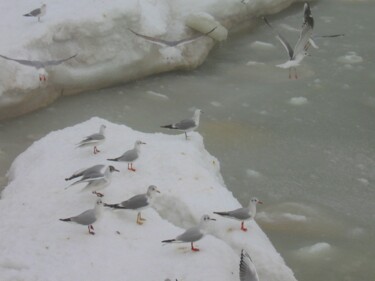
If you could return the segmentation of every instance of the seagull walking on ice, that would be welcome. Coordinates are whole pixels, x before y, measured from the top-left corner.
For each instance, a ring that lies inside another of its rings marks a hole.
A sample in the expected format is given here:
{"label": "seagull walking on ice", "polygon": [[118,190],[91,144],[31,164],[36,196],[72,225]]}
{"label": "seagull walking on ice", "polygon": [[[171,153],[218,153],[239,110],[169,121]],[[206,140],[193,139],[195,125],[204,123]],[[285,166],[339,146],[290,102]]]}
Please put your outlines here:
{"label": "seagull walking on ice", "polygon": [[194,41],[205,36],[207,36],[214,31],[217,27],[216,27],[205,33],[197,35],[187,38],[179,40],[171,41],[161,39],[149,36],[144,35],[136,32],[129,28],[127,29],[137,36],[142,38],[150,42],[158,45],[164,47],[176,47],[180,45],[186,44]]}
{"label": "seagull walking on ice", "polygon": [[73,222],[82,225],[87,225],[89,233],[93,235],[95,234],[93,225],[92,224],[96,222],[99,217],[101,213],[102,202],[101,199],[98,199],[95,204],[95,208],[87,210],[84,212],[76,216],[63,219],[59,219],[62,221],[69,222]]}
{"label": "seagull walking on ice", "polygon": [[65,179],[67,181],[78,177],[82,177],[81,179],[73,183],[64,189],[66,189],[74,185],[87,182],[87,185],[82,190],[92,190],[92,193],[100,197],[105,196],[101,193],[97,192],[98,190],[102,189],[110,184],[113,172],[120,172],[113,166],[107,166],[105,169],[105,165],[96,165],[89,168],[79,170],[70,177]]}
{"label": "seagull walking on ice", "polygon": [[104,134],[106,127],[105,125],[101,125],[98,133],[93,134],[86,137],[79,143],[78,142],[77,147],[81,147],[92,146],[94,147],[94,149],[93,153],[96,154],[100,152],[97,148],[97,146],[105,141],[105,136]]}
{"label": "seagull walking on ice", "polygon": [[254,264],[251,258],[248,253],[244,250],[242,250],[241,253],[240,263],[239,267],[239,271],[240,281],[259,281],[259,278]]}
{"label": "seagull walking on ice", "polygon": [[300,32],[299,38],[293,50],[292,46],[286,40],[278,31],[274,29],[264,16],[263,19],[267,25],[271,28],[276,35],[276,37],[281,43],[287,51],[289,58],[288,62],[281,64],[275,66],[286,69],[289,69],[289,80],[292,76],[292,71],[294,68],[295,74],[295,78],[298,79],[296,67],[299,66],[302,61],[305,57],[309,55],[306,51],[306,46],[308,45],[313,32],[314,21],[311,15],[311,12],[307,3],[306,3],[304,7],[304,22],[302,28]]}
{"label": "seagull walking on ice", "polygon": [[46,14],[46,4],[41,4],[43,5],[39,8],[35,9],[28,13],[23,15],[23,16],[30,17],[38,17],[38,22],[40,22],[40,18]]}
{"label": "seagull walking on ice", "polygon": [[162,241],[162,243],[191,243],[191,250],[194,251],[199,251],[199,249],[194,247],[193,243],[201,239],[206,234],[204,229],[206,225],[207,225],[209,221],[215,221],[215,219],[211,218],[207,215],[203,215],[198,225],[190,228],[185,231],[185,232],[173,239],[165,240]]}
{"label": "seagull walking on ice", "polygon": [[7,57],[3,55],[0,55],[0,57],[5,58],[3,59],[14,61],[20,64],[33,67],[37,69],[39,74],[39,79],[42,83],[43,82],[47,81],[47,77],[48,75],[46,69],[47,67],[52,66],[56,66],[77,56],[77,54],[76,54],[72,56],[64,59],[58,60],[48,60],[44,61],[36,60],[31,60],[15,59]]}
{"label": "seagull walking on ice", "polygon": [[137,169],[133,168],[133,162],[137,160],[139,156],[140,152],[140,146],[147,143],[145,143],[139,140],[137,140],[134,145],[134,148],[125,152],[125,153],[120,156],[116,158],[110,159],[106,159],[109,161],[124,162],[128,162],[128,170],[135,172],[136,170]]}
{"label": "seagull walking on ice", "polygon": [[192,118],[185,119],[177,123],[175,123],[168,125],[161,126],[161,128],[176,129],[174,130],[183,131],[185,134],[186,141],[188,139],[187,132],[193,131],[194,130],[198,128],[200,119],[200,114],[204,112],[203,111],[199,109],[196,109]]}
{"label": "seagull walking on ice", "polygon": [[143,223],[146,219],[142,218],[141,214],[141,210],[143,210],[149,207],[150,207],[152,200],[156,193],[160,193],[160,192],[155,185],[150,185],[148,188],[146,193],[136,195],[127,200],[117,204],[108,204],[104,203],[104,206],[116,209],[121,209],[134,210],[138,211],[136,223],[140,225],[144,224]]}
{"label": "seagull walking on ice", "polygon": [[239,208],[231,211],[221,212],[214,212],[214,215],[215,214],[233,219],[235,219],[241,221],[241,230],[243,231],[247,231],[247,229],[244,225],[244,221],[250,220],[254,218],[256,214],[256,205],[259,204],[264,204],[258,198],[254,197],[250,200],[248,207]]}

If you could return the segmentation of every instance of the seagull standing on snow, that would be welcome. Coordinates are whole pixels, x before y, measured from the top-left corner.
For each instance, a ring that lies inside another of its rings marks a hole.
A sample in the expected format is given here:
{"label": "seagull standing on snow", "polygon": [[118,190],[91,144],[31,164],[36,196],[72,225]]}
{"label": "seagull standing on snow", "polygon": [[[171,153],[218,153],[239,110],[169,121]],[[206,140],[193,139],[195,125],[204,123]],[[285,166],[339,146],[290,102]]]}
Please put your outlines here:
{"label": "seagull standing on snow", "polygon": [[94,146],[94,154],[96,154],[100,152],[97,148],[97,144],[98,145],[104,142],[105,138],[104,132],[106,128],[106,126],[105,125],[101,125],[100,128],[99,133],[97,133],[90,135],[86,137],[79,143],[76,145],[79,147]]}
{"label": "seagull standing on snow", "polygon": [[294,48],[294,50],[283,36],[276,30],[275,30],[264,16],[263,19],[267,25],[271,28],[276,35],[276,37],[281,43],[287,51],[289,57],[288,61],[282,64],[277,65],[277,67],[289,69],[289,80],[292,76],[291,73],[294,68],[295,74],[295,78],[298,79],[296,67],[301,63],[304,58],[309,55],[306,51],[306,47],[309,43],[313,32],[314,22],[309,6],[306,2],[304,8],[304,22],[302,28],[300,32],[299,38]]}
{"label": "seagull standing on snow", "polygon": [[244,225],[244,221],[249,220],[254,218],[256,214],[256,205],[259,204],[263,204],[258,198],[254,197],[250,200],[248,207],[241,208],[230,211],[224,212],[214,212],[214,214],[218,214],[218,215],[234,219],[241,221],[241,230],[243,231],[247,231],[247,229]]}
{"label": "seagull standing on snow", "polygon": [[46,4],[44,4],[39,8],[35,9],[28,13],[23,15],[23,16],[32,17],[38,17],[38,22],[40,22],[40,18],[45,15],[46,11]]}
{"label": "seagull standing on snow", "polygon": [[89,183],[82,190],[92,190],[92,193],[100,197],[105,196],[101,193],[97,192],[99,190],[109,185],[111,181],[113,171],[120,172],[115,167],[111,166],[106,167],[103,173],[104,165],[96,165],[89,168],[79,170],[70,177],[65,179],[67,181],[78,177],[82,177],[81,179],[73,183],[64,189],[66,189],[74,185],[86,182]]}
{"label": "seagull standing on snow", "polygon": [[148,188],[147,193],[141,194],[136,195],[127,200],[117,204],[108,204],[104,203],[104,206],[116,209],[120,209],[137,210],[138,212],[137,217],[137,221],[136,219],[137,224],[142,225],[143,223],[146,219],[142,218],[141,214],[141,210],[145,209],[149,207],[150,207],[153,196],[157,193],[161,193],[160,192],[155,185],[150,185]]}
{"label": "seagull standing on snow", "polygon": [[161,126],[161,128],[175,129],[176,130],[183,131],[185,134],[186,141],[188,139],[187,132],[189,132],[195,130],[197,127],[198,129],[200,118],[200,114],[204,112],[198,108],[197,110],[195,110],[193,117],[188,119],[185,119],[177,123],[172,124],[168,125]]}
{"label": "seagull standing on snow", "polygon": [[241,253],[241,257],[240,261],[239,270],[240,281],[259,281],[259,278],[254,264],[251,258],[248,253],[244,250],[242,250]]}
{"label": "seagull standing on snow", "polygon": [[201,239],[205,234],[204,228],[210,220],[216,221],[214,220],[216,219],[211,218],[207,215],[203,215],[198,225],[190,228],[188,229],[183,233],[175,238],[176,239],[163,240],[162,243],[182,243],[186,242],[191,243],[191,250],[194,251],[199,251],[199,249],[194,247],[193,242],[195,242]]}
{"label": "seagull standing on snow", "polygon": [[217,27],[216,27],[203,34],[201,34],[191,37],[179,40],[174,41],[170,41],[156,38],[154,37],[143,35],[132,30],[133,29],[128,28],[131,32],[137,36],[142,38],[150,42],[158,45],[164,47],[177,47],[177,46],[192,42],[200,38],[208,35],[214,31]]}
{"label": "seagull standing on snow", "polygon": [[60,64],[77,56],[77,54],[76,54],[72,56],[64,59],[58,60],[49,60],[43,61],[35,60],[31,60],[15,59],[0,55],[0,57],[5,58],[3,59],[14,61],[23,65],[29,66],[33,67],[37,69],[39,74],[39,79],[42,83],[43,82],[47,81],[47,77],[48,75],[46,71],[46,67],[59,65]]}
{"label": "seagull standing on snow", "polygon": [[139,140],[137,140],[134,145],[134,148],[125,152],[125,153],[120,156],[116,158],[110,159],[106,159],[109,161],[124,162],[128,162],[128,170],[135,172],[136,170],[137,169],[133,168],[133,162],[137,160],[139,156],[140,152],[140,146],[147,143],[145,143]]}
{"label": "seagull standing on snow", "polygon": [[82,225],[87,225],[88,227],[89,233],[93,235],[95,234],[93,225],[92,224],[96,222],[99,217],[101,213],[102,202],[101,199],[98,199],[95,204],[95,207],[84,212],[76,216],[64,219],[59,219],[62,221],[69,222],[73,222]]}

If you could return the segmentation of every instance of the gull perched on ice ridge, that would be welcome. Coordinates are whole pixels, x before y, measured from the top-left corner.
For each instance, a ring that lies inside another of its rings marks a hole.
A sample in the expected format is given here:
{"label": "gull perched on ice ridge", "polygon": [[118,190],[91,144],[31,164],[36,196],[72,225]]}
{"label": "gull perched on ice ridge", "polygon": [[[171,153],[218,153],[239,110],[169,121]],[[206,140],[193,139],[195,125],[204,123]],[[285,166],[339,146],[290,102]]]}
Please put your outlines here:
{"label": "gull perched on ice ridge", "polygon": [[38,22],[40,22],[40,18],[45,15],[46,11],[46,4],[44,4],[39,8],[35,9],[28,13],[23,15],[23,16],[32,17],[38,17]]}
{"label": "gull perched on ice ridge", "polygon": [[254,218],[256,214],[256,205],[259,204],[263,204],[258,198],[254,197],[250,200],[248,207],[239,208],[231,211],[223,212],[214,212],[214,214],[218,214],[218,215],[234,219],[241,221],[241,230],[243,231],[247,231],[247,229],[244,225],[244,221],[249,220]]}
{"label": "gull perched on ice ridge", "polygon": [[58,60],[48,60],[44,61],[36,60],[31,60],[15,59],[7,57],[3,55],[0,55],[0,57],[5,58],[3,59],[14,61],[20,64],[33,67],[37,69],[39,74],[39,80],[42,82],[47,80],[48,75],[46,71],[46,67],[59,65],[60,64],[73,58],[77,56],[77,54],[76,54],[72,56],[64,59]]}
{"label": "gull perched on ice ridge", "polygon": [[188,132],[192,131],[199,127],[200,115],[203,111],[199,109],[196,109],[192,118],[182,120],[182,121],[168,125],[161,126],[161,128],[175,129],[184,132],[186,140],[188,139],[187,132]]}
{"label": "gull perched on ice ridge", "polygon": [[192,42],[200,38],[208,35],[214,31],[217,27],[216,27],[205,33],[197,35],[187,38],[179,40],[174,41],[170,41],[157,38],[149,36],[143,35],[132,30],[133,29],[128,28],[131,32],[137,36],[142,38],[150,42],[158,45],[164,47],[174,47],[188,43]]}
{"label": "gull perched on ice ridge", "polygon": [[[73,183],[64,189],[66,189],[74,185],[86,182],[89,183],[82,190],[94,190],[91,192],[99,197],[105,196],[101,193],[97,192],[98,190],[103,188],[109,185],[111,181],[113,171],[120,172],[113,166],[109,166],[105,167],[105,165],[96,165],[89,168],[79,170],[70,177],[65,179],[67,181],[78,177],[82,177],[81,179]],[[105,168],[104,172],[103,171],[104,167]]]}
{"label": "gull perched on ice ridge", "polygon": [[259,278],[254,264],[251,258],[248,253],[244,250],[242,248],[241,255],[241,256],[239,268],[240,281],[259,281]]}
{"label": "gull perched on ice ridge", "polygon": [[191,243],[191,250],[194,251],[199,251],[199,249],[194,247],[193,243],[201,239],[205,234],[204,228],[210,220],[211,220],[215,221],[216,219],[211,218],[207,215],[203,215],[200,220],[199,224],[196,226],[192,227],[188,229],[180,235],[175,238],[176,239],[163,240],[162,243]]}
{"label": "gull perched on ice ridge", "polygon": [[145,143],[139,140],[137,140],[134,145],[134,148],[125,152],[125,153],[120,156],[116,158],[111,159],[107,159],[108,161],[127,162],[128,162],[128,170],[135,172],[136,170],[137,169],[133,168],[133,162],[137,160],[139,156],[140,152],[140,146],[147,143]]}
{"label": "gull perched on ice ridge", "polygon": [[281,43],[287,51],[289,58],[288,62],[281,64],[275,66],[282,68],[289,69],[289,79],[291,79],[291,72],[293,68],[295,72],[295,78],[298,79],[296,67],[301,63],[304,58],[309,55],[306,51],[306,46],[308,45],[313,32],[314,21],[311,15],[311,12],[307,3],[306,3],[304,7],[304,22],[302,28],[300,32],[299,38],[294,48],[294,50],[283,36],[276,30],[275,30],[264,16],[263,19],[267,25],[271,28],[276,35],[276,37]]}
{"label": "gull perched on ice ridge", "polygon": [[93,235],[95,234],[93,225],[92,224],[96,222],[99,217],[101,213],[102,202],[101,199],[98,199],[95,204],[95,208],[87,210],[80,214],[76,216],[67,218],[65,219],[59,219],[62,221],[69,222],[73,222],[82,225],[87,225],[88,227],[89,233]]}
{"label": "gull perched on ice ridge", "polygon": [[141,214],[141,210],[143,210],[149,207],[150,207],[153,197],[156,193],[160,193],[156,186],[152,185],[151,184],[148,188],[146,193],[136,195],[127,200],[117,204],[108,204],[104,203],[104,206],[116,209],[138,210],[137,219],[136,221],[140,226],[146,219],[142,218]]}
{"label": "gull perched on ice ridge", "polygon": [[94,150],[93,153],[96,154],[99,152],[101,152],[97,149],[97,145],[98,145],[104,142],[105,138],[104,132],[106,128],[106,126],[105,125],[101,125],[100,128],[99,133],[97,133],[90,135],[86,137],[79,143],[76,145],[79,147],[94,146]]}

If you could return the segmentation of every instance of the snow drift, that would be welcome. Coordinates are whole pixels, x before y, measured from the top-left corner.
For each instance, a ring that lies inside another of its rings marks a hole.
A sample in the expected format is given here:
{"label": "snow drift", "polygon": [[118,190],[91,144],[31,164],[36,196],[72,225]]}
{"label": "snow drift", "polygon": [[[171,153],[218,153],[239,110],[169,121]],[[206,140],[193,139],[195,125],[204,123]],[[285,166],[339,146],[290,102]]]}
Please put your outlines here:
{"label": "snow drift", "polygon": [[[40,84],[36,69],[0,58],[0,119],[23,114],[49,104],[61,95],[67,95],[117,84],[154,74],[179,69],[192,69],[201,64],[217,40],[225,40],[228,29],[250,21],[258,15],[277,12],[297,0],[252,0],[243,2],[234,0],[117,0],[109,1],[90,0],[70,1],[68,5],[65,0],[45,0],[47,12],[39,23],[37,18],[21,17],[24,13],[40,6],[40,0],[0,1],[0,9],[5,12],[1,19],[0,30],[3,39],[0,48],[0,54],[16,59],[41,60],[62,59],[78,53],[76,58],[58,66],[48,68],[48,82]],[[163,48],[142,39],[129,32],[128,28],[147,35],[165,39],[176,40],[209,30],[214,26],[219,26],[212,34],[188,44],[174,48]]]}
{"label": "snow drift", "polygon": [[[14,161],[9,172],[9,185],[4,189],[0,203],[0,252],[0,277],[1,281],[28,280],[164,280],[168,278],[181,280],[238,281],[239,255],[244,248],[252,257],[261,280],[276,281],[295,281],[294,276],[255,221],[247,222],[248,232],[240,231],[238,222],[216,216],[212,212],[216,210],[225,210],[239,207],[239,203],[227,189],[221,176],[219,161],[205,150],[202,137],[197,133],[191,133],[190,140],[186,141],[184,135],[171,136],[159,133],[148,134],[135,131],[123,125],[117,125],[96,117],[83,123],[49,134],[32,145]],[[148,185],[155,184],[162,193],[155,198],[153,206],[141,213],[148,220],[141,226],[135,223],[136,213],[124,210],[116,211],[105,209],[102,216],[94,225],[96,234],[89,235],[85,226],[60,222],[59,218],[70,217],[93,207],[96,197],[88,192],[82,191],[80,186],[63,189],[67,185],[64,179],[78,169],[102,163],[108,164],[107,158],[121,153],[131,147],[136,139],[146,142],[136,163],[137,172],[128,172],[126,163],[115,163],[120,172],[113,175],[111,184],[102,191],[105,195],[102,200],[109,203],[120,202],[136,194],[144,193]],[[204,213],[214,217],[218,220],[210,225],[207,235],[195,244],[202,251],[192,252],[188,244],[162,245],[161,240],[173,238],[189,227],[196,224]],[[107,126],[105,143],[100,147],[101,153],[94,155],[91,148],[76,149],[75,145],[81,137],[96,131],[102,123]]]}

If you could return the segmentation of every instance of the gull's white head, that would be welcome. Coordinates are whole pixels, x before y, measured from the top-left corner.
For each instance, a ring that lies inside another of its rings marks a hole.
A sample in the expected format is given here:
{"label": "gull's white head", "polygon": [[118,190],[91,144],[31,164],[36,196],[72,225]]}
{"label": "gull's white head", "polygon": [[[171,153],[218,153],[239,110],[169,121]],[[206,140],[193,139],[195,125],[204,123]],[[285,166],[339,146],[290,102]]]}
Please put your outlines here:
{"label": "gull's white head", "polygon": [[160,192],[155,185],[151,185],[148,187],[147,194],[149,197],[153,197],[151,196],[157,193],[161,193]]}
{"label": "gull's white head", "polygon": [[141,145],[145,144],[147,144],[139,140],[138,139],[135,143],[134,148],[138,150],[139,150]]}
{"label": "gull's white head", "polygon": [[48,75],[47,71],[43,68],[42,68],[38,70],[39,78],[40,82],[42,83],[46,83],[47,81]]}
{"label": "gull's white head", "polygon": [[201,217],[200,224],[202,226],[206,224],[210,221],[215,221],[217,220],[212,218],[208,215],[204,215]]}

